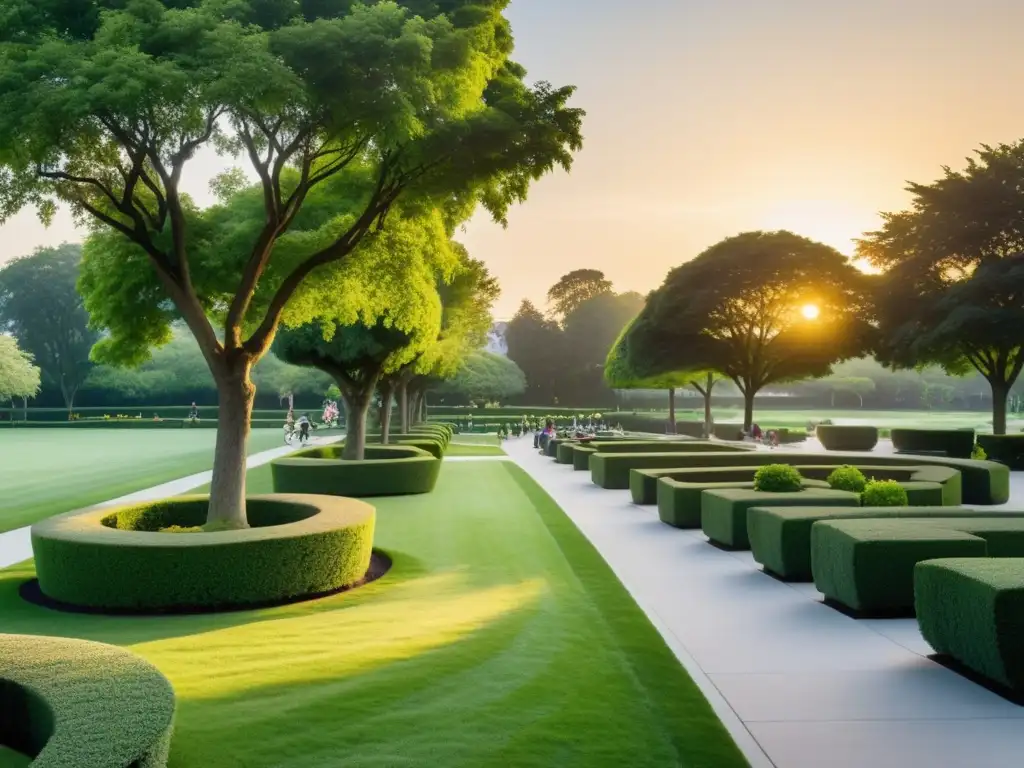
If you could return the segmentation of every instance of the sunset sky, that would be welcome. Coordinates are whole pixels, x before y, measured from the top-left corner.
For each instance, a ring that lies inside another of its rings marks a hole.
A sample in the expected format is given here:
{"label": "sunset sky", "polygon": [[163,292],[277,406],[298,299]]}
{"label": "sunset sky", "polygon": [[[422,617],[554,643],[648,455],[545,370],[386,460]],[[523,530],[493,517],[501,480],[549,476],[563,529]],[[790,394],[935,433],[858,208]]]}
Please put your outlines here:
{"label": "sunset sky", "polygon": [[[619,289],[646,291],[661,283],[666,271],[722,238],[743,230],[787,228],[851,252],[851,238],[877,224],[877,211],[900,208],[906,203],[905,180],[934,180],[945,163],[958,167],[975,146],[1024,139],[1024,60],[1017,37],[1024,26],[1024,4],[1018,0],[775,0],[514,0],[509,12],[517,40],[517,56],[534,78],[578,85],[577,104],[587,110],[586,145],[570,175],[559,173],[537,184],[526,204],[513,211],[507,231],[479,217],[460,236],[476,257],[484,259],[504,287],[497,315],[508,318],[525,296],[541,304],[547,289],[562,273],[581,267],[603,269]],[[28,213],[0,228],[1,259],[80,236],[64,218],[47,231]],[[203,155],[188,181],[199,194],[219,168],[217,156]]]}

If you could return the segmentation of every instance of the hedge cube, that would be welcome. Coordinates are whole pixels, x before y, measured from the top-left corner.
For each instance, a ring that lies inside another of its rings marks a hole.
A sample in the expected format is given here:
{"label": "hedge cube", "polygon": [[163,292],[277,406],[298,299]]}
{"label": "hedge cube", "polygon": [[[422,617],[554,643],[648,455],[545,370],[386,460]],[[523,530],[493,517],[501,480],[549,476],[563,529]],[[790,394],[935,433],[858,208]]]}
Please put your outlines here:
{"label": "hedge cube", "polygon": [[818,425],[815,430],[816,436],[826,450],[833,451],[871,451],[876,447],[879,437],[878,428],[873,426]]}
{"label": "hedge cube", "polygon": [[[729,489],[754,490],[754,480],[740,481],[700,482],[682,482],[666,478],[659,481],[658,498],[659,519],[670,526],[685,529],[696,529],[702,527],[702,501],[704,491]],[[804,489],[828,489],[827,483],[804,479]]]}
{"label": "hedge cube", "polygon": [[830,506],[859,507],[859,498],[857,494],[843,491],[815,489],[791,493],[768,493],[745,489],[704,490],[701,499],[701,528],[712,542],[727,549],[742,550],[751,548],[747,530],[747,516],[749,510],[756,507],[775,506],[806,506],[825,507]]}
{"label": "hedge cube", "polygon": [[894,448],[899,452],[947,455],[949,457],[967,459],[971,457],[975,442],[975,431],[969,429],[955,430],[899,428],[895,428],[890,431]]}
{"label": "hedge cube", "polygon": [[1000,685],[1008,687],[1019,695],[1024,693],[1024,559],[935,559],[917,564],[914,573],[915,604],[918,622],[924,639],[940,654],[951,657],[968,668]]}
{"label": "hedge cube", "polygon": [[984,539],[966,532],[939,525],[916,525],[914,521],[888,520],[839,520],[817,522],[812,526],[811,539],[812,570],[815,586],[826,598],[857,612],[869,614],[907,614],[913,609],[913,572],[917,562],[944,557],[986,557],[988,549]]}

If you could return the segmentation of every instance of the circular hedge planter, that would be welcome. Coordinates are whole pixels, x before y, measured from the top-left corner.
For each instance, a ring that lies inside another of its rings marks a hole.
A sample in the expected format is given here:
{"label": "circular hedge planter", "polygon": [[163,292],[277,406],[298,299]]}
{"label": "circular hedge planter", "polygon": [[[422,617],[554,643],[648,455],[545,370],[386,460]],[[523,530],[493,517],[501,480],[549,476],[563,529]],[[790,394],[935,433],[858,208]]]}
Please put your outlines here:
{"label": "circular hedge planter", "polygon": [[389,496],[428,493],[435,487],[442,462],[429,453],[413,446],[397,445],[366,445],[364,461],[342,460],[342,447],[333,445],[305,450],[271,462],[275,492],[283,493],[306,493],[353,497]]}
{"label": "circular hedge planter", "polygon": [[165,677],[152,665],[122,648],[78,639],[0,634],[0,743],[33,759],[32,768],[65,768],[72,765],[93,768],[163,768],[167,764],[175,707],[174,691]]}
{"label": "circular hedge planter", "polygon": [[278,604],[336,592],[362,582],[370,566],[375,520],[375,508],[357,500],[295,495],[256,496],[247,499],[249,529],[217,532],[175,533],[156,532],[171,525],[187,527],[204,523],[208,501],[207,497],[185,497],[111,510],[96,510],[52,518],[32,526],[32,541],[39,588],[45,598],[55,602],[94,609],[147,612],[189,612]]}
{"label": "circular hedge planter", "polygon": [[877,427],[866,426],[817,425],[816,430],[816,436],[826,450],[833,451],[872,451],[878,443],[879,435]]}

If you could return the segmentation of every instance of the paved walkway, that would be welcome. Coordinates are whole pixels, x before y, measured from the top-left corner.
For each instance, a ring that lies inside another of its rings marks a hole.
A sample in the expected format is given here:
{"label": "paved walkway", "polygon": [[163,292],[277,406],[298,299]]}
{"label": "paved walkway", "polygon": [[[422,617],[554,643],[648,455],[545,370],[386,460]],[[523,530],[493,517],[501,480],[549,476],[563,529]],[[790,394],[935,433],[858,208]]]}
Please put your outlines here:
{"label": "paved walkway", "polygon": [[1019,763],[1024,752],[1024,707],[1016,706],[925,658],[931,652],[912,620],[857,621],[824,606],[812,584],[784,584],[762,573],[748,552],[728,553],[710,546],[701,532],[676,530],[659,522],[655,508],[632,505],[628,491],[604,491],[591,483],[589,473],[575,472],[540,455],[524,440],[505,445],[512,458],[540,483],[598,549],[692,675],[754,766],[774,765],[780,768],[1001,768]]}
{"label": "paved walkway", "polygon": [[[208,484],[212,478],[212,470],[185,477],[101,503],[91,508],[103,508],[141,502],[183,494],[192,489]],[[32,555],[30,527],[25,527],[0,534],[0,568],[29,559]],[[295,452],[296,447],[286,445],[281,447],[254,454],[247,458],[247,468],[254,468],[268,463],[274,459]],[[311,445],[325,445],[341,440],[340,435],[322,438],[311,438]]]}

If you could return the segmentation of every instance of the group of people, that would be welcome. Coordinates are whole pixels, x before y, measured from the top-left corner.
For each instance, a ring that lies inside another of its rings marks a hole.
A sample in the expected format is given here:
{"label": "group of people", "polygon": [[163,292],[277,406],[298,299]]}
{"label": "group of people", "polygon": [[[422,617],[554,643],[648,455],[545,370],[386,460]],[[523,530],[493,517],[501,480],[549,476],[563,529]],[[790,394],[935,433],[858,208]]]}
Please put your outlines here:
{"label": "group of people", "polygon": [[304,413],[296,421],[293,409],[289,409],[284,427],[285,442],[290,443],[297,438],[300,444],[308,443],[312,423],[308,413]]}
{"label": "group of people", "polygon": [[767,445],[771,448],[779,447],[780,442],[779,434],[777,430],[770,430],[764,431],[759,424],[754,423],[751,429],[750,436],[754,442]]}

